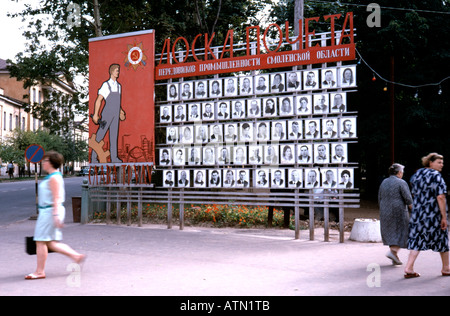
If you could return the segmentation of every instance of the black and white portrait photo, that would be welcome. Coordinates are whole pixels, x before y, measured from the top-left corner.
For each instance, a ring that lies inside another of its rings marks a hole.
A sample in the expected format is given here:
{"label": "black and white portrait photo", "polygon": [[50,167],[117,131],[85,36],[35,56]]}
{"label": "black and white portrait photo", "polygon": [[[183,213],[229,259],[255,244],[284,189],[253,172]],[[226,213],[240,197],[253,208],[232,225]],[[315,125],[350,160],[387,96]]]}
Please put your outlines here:
{"label": "black and white portrait photo", "polygon": [[216,162],[219,164],[230,164],[232,160],[231,155],[231,147],[227,146],[218,146],[216,149]]}
{"label": "black and white portrait photo", "polygon": [[255,81],[256,85],[255,89],[255,93],[258,94],[268,93],[269,91],[269,76],[267,75],[259,75],[255,77]]}
{"label": "black and white portrait photo", "polygon": [[239,89],[240,95],[248,95],[253,93],[253,81],[252,77],[240,77],[239,80]]}
{"label": "black and white portrait photo", "polygon": [[326,169],[321,169],[322,177],[322,187],[324,188],[333,189],[337,188],[338,183],[337,180],[337,169],[335,168],[324,168]]}
{"label": "black and white portrait photo", "polygon": [[187,118],[186,113],[186,104],[179,104],[174,106],[175,110],[174,117],[174,121],[177,122],[186,121]]}
{"label": "black and white portrait photo", "polygon": [[272,136],[271,140],[278,141],[287,139],[286,132],[286,121],[274,121],[272,122],[271,135]]}
{"label": "black and white portrait photo", "polygon": [[356,85],[356,66],[350,66],[348,67],[341,67],[340,70],[340,87],[344,88],[349,87],[355,87]]}
{"label": "black and white portrait photo", "polygon": [[179,99],[178,88],[178,83],[173,83],[175,84],[171,84],[167,85],[167,100],[170,101],[174,101]]}
{"label": "black and white portrait photo", "polygon": [[209,126],[210,128],[210,142],[215,142],[215,143],[224,141],[223,140],[223,135],[222,124],[214,124]]}
{"label": "black and white portrait photo", "polygon": [[194,187],[206,187],[206,170],[204,169],[195,169],[197,170],[193,170],[194,174],[194,179],[193,181]]}
{"label": "black and white portrait photo", "polygon": [[247,117],[252,118],[261,117],[261,108],[260,103],[261,99],[248,99],[247,102]]}
{"label": "black and white portrait photo", "polygon": [[224,188],[231,188],[235,187],[236,182],[235,171],[234,169],[223,169],[222,180],[223,178],[222,184]]}
{"label": "black and white portrait photo", "polygon": [[270,76],[271,82],[270,87],[271,85],[271,92],[273,93],[277,93],[284,92],[285,90],[285,73],[278,73],[274,74],[271,74]]}
{"label": "black and white portrait photo", "polygon": [[329,68],[327,69],[322,69],[322,88],[325,89],[336,88],[337,86],[336,68]]}
{"label": "black and white portrait photo", "polygon": [[284,145],[280,145],[281,150],[280,154],[281,156],[281,164],[294,164],[295,162],[295,145],[291,144],[282,144]]}
{"label": "black and white portrait photo", "polygon": [[229,101],[220,101],[218,104],[218,106],[217,119],[222,120],[229,119],[230,117]]}
{"label": "black and white portrait photo", "polygon": [[346,104],[346,93],[331,93],[330,96],[330,112],[333,113],[342,113],[347,111]]}
{"label": "black and white portrait photo", "polygon": [[215,118],[215,114],[214,116],[215,110],[214,103],[212,102],[202,103],[202,119],[205,120],[214,120]]}
{"label": "black and white portrait photo", "polygon": [[299,72],[293,71],[286,74],[287,78],[286,79],[286,85],[287,91],[296,91],[301,90],[302,87],[301,82],[301,72]]}
{"label": "black and white portrait photo", "polygon": [[161,166],[167,166],[171,165],[171,148],[166,148],[158,150],[160,154],[159,157],[159,161]]}
{"label": "black and white portrait photo", "polygon": [[256,123],[255,140],[258,141],[269,141],[270,139],[270,123],[269,121],[265,122],[264,121],[262,122],[258,122]]}
{"label": "black and white portrait photo", "polygon": [[329,144],[327,143],[318,143],[320,144],[315,143],[314,146],[314,163],[320,164],[329,163],[330,161],[329,148]]}
{"label": "black and white portrait photo", "polygon": [[213,146],[208,145],[208,146],[203,147],[203,158],[202,156],[203,165],[214,165],[215,163],[215,147]]}
{"label": "black and white portrait photo", "polygon": [[173,148],[173,164],[179,166],[185,165],[185,157],[186,157],[185,153],[185,149],[186,148],[177,146]]}
{"label": "black and white portrait photo", "polygon": [[279,146],[277,145],[267,144],[269,145],[264,146],[264,163],[267,164],[273,165],[274,164],[279,164]]}
{"label": "black and white portrait photo", "polygon": [[164,106],[160,108],[160,122],[167,123],[172,121],[172,107],[170,106]]}
{"label": "black and white portrait photo", "polygon": [[245,100],[241,99],[243,100],[235,100],[231,101],[232,109],[232,118],[235,119],[239,119],[244,118],[246,117],[245,104]]}
{"label": "black and white portrait photo", "polygon": [[227,96],[235,96],[238,94],[237,79],[238,78],[225,78],[224,81],[224,95]]}
{"label": "black and white portrait photo", "polygon": [[314,104],[314,114],[324,114],[329,112],[329,95],[327,94],[315,94],[314,96],[313,94]]}
{"label": "black and white portrait photo", "polygon": [[297,162],[300,164],[312,164],[313,162],[313,152],[312,145],[310,144],[297,144]]}
{"label": "black and white portrait photo", "polygon": [[252,142],[253,140],[253,133],[254,135],[253,127],[253,123],[251,122],[245,122],[240,124],[240,128],[239,139],[241,142]]}
{"label": "black and white portrait photo", "polygon": [[181,131],[181,143],[186,144],[188,144],[193,143],[194,139],[194,130],[193,132],[194,126],[190,125],[188,126],[182,126],[180,127]]}
{"label": "black and white portrait photo", "polygon": [[240,165],[247,164],[247,147],[245,146],[236,146],[235,148],[234,146],[233,159],[233,163],[236,165]]}
{"label": "black and white portrait photo", "polygon": [[263,116],[266,117],[273,117],[277,116],[277,98],[275,97],[271,97],[269,98],[263,98],[262,101]]}
{"label": "black and white portrait photo", "polygon": [[172,127],[166,127],[166,143],[169,144],[177,144],[179,139],[178,132],[178,127],[170,126]]}
{"label": "black and white portrait photo", "polygon": [[334,118],[325,118],[323,119],[322,120],[322,138],[337,138],[338,134],[337,131],[338,123],[338,119]]}
{"label": "black and white portrait photo", "polygon": [[189,187],[190,185],[190,170],[186,170],[182,169],[184,170],[177,170],[177,176],[178,174],[177,182],[177,186],[180,187]]}
{"label": "black and white portrait photo", "polygon": [[303,70],[303,75],[304,89],[307,90],[319,89],[318,78],[319,80],[318,70],[305,70],[304,72]]}
{"label": "black and white portrait photo", "polygon": [[200,121],[201,119],[200,103],[192,103],[188,105],[188,120],[191,121]]}
{"label": "black and white portrait photo", "polygon": [[175,185],[175,176],[174,171],[170,170],[164,170],[163,173],[163,187],[174,187]]}
{"label": "black and white portrait photo", "polygon": [[208,170],[208,187],[221,187],[221,170],[217,170],[216,169],[212,170]]}
{"label": "black and white portrait photo", "polygon": [[208,125],[204,125],[202,124],[200,125],[194,125],[195,129],[195,143],[202,143],[202,144],[210,142],[209,141],[209,136]]}
{"label": "black and white portrait photo", "polygon": [[270,187],[269,186],[269,181],[270,173],[269,169],[256,169],[255,172],[255,178],[254,176],[255,183],[255,187],[262,188]]}
{"label": "black and white portrait photo", "polygon": [[263,146],[259,145],[252,145],[250,146],[249,147],[249,163],[258,165],[263,163],[263,157],[264,155]]}
{"label": "black and white portrait photo", "polygon": [[303,170],[299,168],[292,168],[288,169],[288,180],[287,178],[288,183],[287,183],[289,188],[301,188],[302,186],[303,174]]}
{"label": "black and white portrait photo", "polygon": [[315,139],[320,138],[320,119],[308,119],[310,120],[305,120],[305,138],[308,139]]}
{"label": "black and white portrait photo", "polygon": [[208,81],[197,81],[195,87],[195,98],[200,99],[206,98],[208,97],[207,92],[207,87],[208,89],[207,82]]}
{"label": "black and white portrait photo", "polygon": [[313,103],[312,102],[312,96],[310,95],[300,95],[296,96],[296,114],[299,115],[310,115],[312,112]]}
{"label": "black and white portrait photo", "polygon": [[345,138],[351,138],[356,137],[356,118],[354,117],[342,117],[340,120],[341,127],[340,132],[340,137]]}
{"label": "black and white portrait photo", "polygon": [[225,124],[224,127],[224,142],[227,143],[233,143],[237,141],[238,141],[238,130],[237,123],[232,123],[228,124]]}
{"label": "black and white portrait photo", "polygon": [[289,121],[288,122],[288,139],[291,140],[298,140],[302,139],[302,135],[303,127],[302,125],[303,121],[301,120],[291,120]]}
{"label": "black and white portrait photo", "polygon": [[249,187],[250,176],[249,175],[249,170],[245,169],[235,169],[236,179],[236,185],[234,185],[238,188],[245,188]]}
{"label": "black and white portrait photo", "polygon": [[331,162],[334,163],[346,163],[348,162],[347,153],[347,144],[345,143],[332,143],[331,146],[332,147],[331,152]]}
{"label": "black and white portrait photo", "polygon": [[279,104],[279,115],[282,116],[290,116],[294,114],[294,110],[293,97],[291,96],[284,96],[278,98]]}
{"label": "black and white portrait photo", "polygon": [[214,80],[209,80],[209,97],[212,98],[218,98],[222,96],[222,79],[212,79]]}
{"label": "black and white portrait photo", "polygon": [[193,83],[191,82],[182,82],[181,85],[181,90],[180,95],[182,100],[188,100],[193,99],[193,89],[192,87]]}
{"label": "black and white portrait photo", "polygon": [[309,188],[311,189],[320,187],[320,174],[318,168],[306,168],[304,169],[305,175],[305,188]]}
{"label": "black and white portrait photo", "polygon": [[338,171],[338,187],[341,188],[349,189],[354,187],[354,181],[353,172],[354,170],[350,168],[339,168]]}
{"label": "black and white portrait photo", "polygon": [[285,174],[285,169],[280,169],[276,168],[278,169],[271,169],[271,187],[274,188],[282,188],[286,187]]}
{"label": "black and white portrait photo", "polygon": [[194,146],[196,147],[191,147],[187,148],[188,157],[187,159],[188,165],[200,165],[201,163],[201,147],[199,146]]}

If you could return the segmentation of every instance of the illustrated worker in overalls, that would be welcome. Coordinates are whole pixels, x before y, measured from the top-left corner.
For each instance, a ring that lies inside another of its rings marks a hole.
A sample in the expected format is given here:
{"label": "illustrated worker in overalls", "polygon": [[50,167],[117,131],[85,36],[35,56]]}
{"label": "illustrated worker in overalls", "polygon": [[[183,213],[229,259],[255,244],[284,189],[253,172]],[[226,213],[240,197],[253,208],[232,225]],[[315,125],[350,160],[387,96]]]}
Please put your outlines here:
{"label": "illustrated worker in overalls", "polygon": [[[110,157],[110,161],[113,163],[123,162],[118,156],[118,139],[119,121],[123,121],[126,117],[121,105],[121,86],[117,80],[119,78],[120,70],[120,64],[112,64],[109,69],[110,79],[104,82],[98,91],[98,95],[94,107],[94,113],[92,117],[94,124],[99,125],[95,138],[96,142],[100,142],[105,136],[105,135],[109,129]],[[93,149],[91,159],[92,163],[98,162],[98,154]],[[103,100],[105,100],[105,104],[99,117],[100,110]]]}

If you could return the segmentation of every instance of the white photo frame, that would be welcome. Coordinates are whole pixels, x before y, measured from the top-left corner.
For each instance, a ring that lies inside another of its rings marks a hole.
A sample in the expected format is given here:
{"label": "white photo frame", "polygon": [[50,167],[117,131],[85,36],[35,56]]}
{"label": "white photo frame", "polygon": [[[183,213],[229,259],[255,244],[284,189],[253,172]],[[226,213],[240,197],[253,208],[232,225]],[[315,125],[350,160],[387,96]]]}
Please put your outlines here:
{"label": "white photo frame", "polygon": [[195,127],[195,143],[199,143],[204,144],[209,142],[209,130],[208,125],[202,124],[197,124],[199,125],[194,125]]}
{"label": "white photo frame", "polygon": [[258,188],[268,188],[270,184],[270,169],[262,168],[260,169],[255,169],[254,174],[254,186]]}
{"label": "white photo frame", "polygon": [[253,94],[253,78],[250,76],[246,76],[248,77],[239,77],[239,94],[242,95],[248,95]]}
{"label": "white photo frame", "polygon": [[330,162],[330,156],[329,143],[314,143],[314,163],[319,164],[326,164]]}
{"label": "white photo frame", "polygon": [[205,102],[207,103],[202,103],[202,120],[214,120],[215,118],[215,109],[214,102]]}
{"label": "white photo frame", "polygon": [[238,124],[236,123],[226,123],[228,124],[224,124],[224,142],[227,143],[233,143],[238,141]]}
{"label": "white photo frame", "polygon": [[199,103],[191,103],[189,104],[188,105],[188,120],[191,121],[201,121],[201,104]]}
{"label": "white photo frame", "polygon": [[215,163],[215,146],[209,145],[203,147],[202,164],[205,165],[214,165]]}
{"label": "white photo frame", "polygon": [[172,152],[171,148],[162,148],[160,149],[159,150],[159,165],[162,166],[170,166],[172,163],[171,150]]}
{"label": "white photo frame", "polygon": [[255,93],[258,94],[262,94],[269,93],[269,75],[265,74],[261,74],[263,75],[257,75],[255,78]]}
{"label": "white photo frame", "polygon": [[288,123],[288,132],[287,136],[289,140],[299,140],[303,139],[303,120],[289,120]]}
{"label": "white photo frame", "polygon": [[270,88],[271,86],[270,92],[273,93],[280,93],[285,91],[285,73],[276,73],[270,75]]}
{"label": "white photo frame", "polygon": [[229,78],[224,78],[224,86],[223,88],[225,97],[226,96],[236,96],[238,93],[238,89],[237,78],[233,77],[227,77]]}
{"label": "white photo frame", "polygon": [[173,165],[180,166],[184,166],[186,162],[186,155],[185,148],[180,146],[175,146],[173,149]]}
{"label": "white photo frame", "polygon": [[313,97],[314,102],[314,106],[313,111],[314,109],[314,114],[325,114],[329,113],[329,94],[325,93],[321,93],[323,94],[314,94]]}
{"label": "white photo frame", "polygon": [[195,81],[195,98],[198,99],[204,99],[208,97],[208,82],[205,80]]}
{"label": "white photo frame", "polygon": [[179,84],[177,83],[172,83],[167,85],[167,100],[170,101],[174,101],[179,100],[179,93],[178,88],[179,90]]}
{"label": "white photo frame", "polygon": [[280,152],[281,164],[295,164],[296,158],[295,160],[296,155],[295,150],[295,145],[293,144],[283,144],[281,145],[280,146]]}
{"label": "white photo frame", "polygon": [[250,118],[257,118],[261,117],[261,99],[257,98],[247,99],[247,117]]}
{"label": "white photo frame", "polygon": [[286,186],[285,173],[285,169],[281,168],[275,168],[270,170],[271,177],[270,178],[270,184],[271,188],[285,188]]}
{"label": "white photo frame", "polygon": [[222,186],[225,188],[231,188],[235,187],[236,183],[236,177],[235,170],[230,168],[227,168],[222,170]]}
{"label": "white photo frame", "polygon": [[231,102],[232,108],[232,118],[235,119],[241,119],[246,117],[246,110],[245,103],[246,103],[245,99],[240,99],[236,100],[232,100]]}
{"label": "white photo frame", "polygon": [[186,144],[190,144],[194,142],[194,126],[190,125],[184,125],[179,128],[181,128],[181,132],[180,136],[181,140],[181,143]]}
{"label": "white photo frame", "polygon": [[303,186],[303,169],[299,168],[289,168],[288,171],[288,175],[287,184],[289,188],[302,188]]}
{"label": "white photo frame", "polygon": [[204,169],[197,169],[193,170],[193,177],[194,175],[193,182],[193,186],[196,187],[202,187],[200,188],[206,187],[206,170]]}
{"label": "white photo frame", "polygon": [[190,170],[184,169],[179,169],[181,170],[177,170],[177,187],[190,187]]}
{"label": "white photo frame", "polygon": [[357,86],[356,81],[356,66],[352,65],[353,66],[344,66],[340,67],[339,72],[339,79],[341,80],[338,80],[340,87],[344,88],[351,87],[355,87]]}
{"label": "white photo frame", "polygon": [[329,139],[334,139],[338,137],[338,131],[337,133],[338,125],[338,119],[329,117],[327,118],[323,118],[322,121],[322,138]]}
{"label": "white photo frame", "polygon": [[347,96],[345,92],[339,92],[337,93],[331,93],[330,96],[330,112],[333,113],[342,113],[347,112]]}
{"label": "white photo frame", "polygon": [[200,165],[202,161],[202,151],[200,146],[194,146],[192,147],[188,147],[187,150],[187,164],[193,166]]}
{"label": "white photo frame", "polygon": [[175,175],[175,171],[173,170],[163,170],[163,187],[174,187],[175,185],[176,178]]}
{"label": "white photo frame", "polygon": [[259,141],[266,142],[270,140],[270,121],[261,121],[256,123],[255,138],[256,141]]}
{"label": "white photo frame", "polygon": [[211,169],[209,170],[208,171],[208,187],[214,187],[218,188],[222,186],[222,182],[221,171],[220,169]]}
{"label": "white photo frame", "polygon": [[282,96],[278,98],[279,100],[279,115],[282,116],[290,116],[294,115],[294,106],[293,97],[291,96]]}
{"label": "white photo frame", "polygon": [[222,97],[223,93],[222,92],[222,79],[216,78],[218,79],[213,79],[209,80],[209,97],[212,98],[217,98]]}
{"label": "white photo frame", "polygon": [[215,143],[219,143],[223,141],[223,125],[218,123],[214,124],[209,125],[210,129],[209,132],[209,136],[210,142]]}
{"label": "white photo frame", "polygon": [[230,119],[231,115],[230,114],[230,101],[219,101],[217,104],[218,109],[217,110],[217,119],[220,120],[225,120]]}
{"label": "white photo frame", "polygon": [[178,127],[174,126],[170,126],[166,127],[166,144],[177,144],[179,140],[178,129]]}
{"label": "white photo frame", "polygon": [[337,176],[338,169],[336,168],[323,168],[322,170],[321,168],[322,180],[322,186],[323,188],[332,189],[336,189],[338,185]]}
{"label": "white photo frame", "polygon": [[321,70],[321,85],[322,89],[333,89],[337,88],[337,69],[335,68],[327,68]]}
{"label": "white photo frame", "polygon": [[160,107],[160,122],[163,123],[168,123],[172,122],[172,106],[168,105],[165,105]]}
{"label": "white photo frame", "polygon": [[248,188],[250,184],[250,181],[249,170],[245,169],[234,169],[235,171],[236,179],[236,183],[235,187],[240,188]]}
{"label": "white photo frame", "polygon": [[194,98],[193,87],[193,82],[188,81],[186,82],[181,82],[180,85],[180,96],[181,100],[190,100]]}
{"label": "white photo frame", "polygon": [[186,112],[186,104],[178,104],[174,106],[174,115],[173,113],[174,118],[174,122],[181,122],[186,121],[187,117]]}
{"label": "white photo frame", "polygon": [[286,140],[287,139],[286,130],[286,121],[278,120],[276,121],[272,121],[271,132],[271,140],[274,141]]}
{"label": "white photo frame", "polygon": [[338,168],[338,188],[347,189],[355,188],[354,187],[354,169],[350,168]]}
{"label": "white photo frame", "polygon": [[279,147],[278,145],[268,144],[265,146],[264,147],[264,162],[265,164],[274,165],[278,165],[280,160],[279,159]]}
{"label": "white photo frame", "polygon": [[296,107],[295,105],[297,115],[311,115],[313,106],[312,99],[312,95],[310,94],[306,94],[302,95],[297,95],[295,99],[296,99]]}
{"label": "white photo frame", "polygon": [[341,138],[353,138],[357,137],[356,128],[356,117],[343,117],[339,119],[340,123],[340,127],[339,134]]}
{"label": "white photo frame", "polygon": [[317,69],[313,69],[309,70],[304,70],[303,73],[303,82],[304,90],[315,90],[320,89],[319,82],[319,73]]}
{"label": "white photo frame", "polygon": [[233,163],[236,165],[242,165],[247,164],[247,147],[242,145],[234,147],[233,156]]}
{"label": "white photo frame", "polygon": [[264,150],[263,146],[259,145],[253,145],[249,146],[249,163],[251,164],[258,165],[263,164],[264,160]]}
{"label": "white photo frame", "polygon": [[305,130],[304,135],[305,139],[319,139],[321,134],[320,131],[321,131],[320,124],[320,119],[307,119],[306,121],[305,119],[305,124],[304,128]]}
{"label": "white photo frame", "polygon": [[331,146],[331,163],[347,163],[348,161],[348,148],[347,143],[332,143]]}
{"label": "white photo frame", "polygon": [[216,149],[216,160],[217,164],[222,164],[220,165],[229,164],[232,162],[232,151],[230,146],[218,146]]}
{"label": "white photo frame", "polygon": [[302,75],[301,71],[291,71],[293,72],[288,72],[286,75],[286,90],[289,91],[300,91],[302,88]]}
{"label": "white photo frame", "polygon": [[297,163],[302,164],[312,164],[313,162],[313,158],[314,154],[312,144],[308,144],[304,143],[302,144],[297,144],[296,146],[297,150],[296,153]]}
{"label": "white photo frame", "polygon": [[254,138],[253,123],[251,122],[243,122],[245,123],[241,123],[239,127],[239,141],[242,142],[252,142]]}
{"label": "white photo frame", "polygon": [[278,113],[277,108],[278,110],[277,101],[277,97],[267,97],[269,98],[265,98],[261,99],[262,103],[262,109],[264,118],[265,117],[276,117]]}
{"label": "white photo frame", "polygon": [[320,186],[320,172],[318,168],[306,168],[304,169],[304,173],[305,181],[304,179],[305,188],[310,189],[319,188]]}

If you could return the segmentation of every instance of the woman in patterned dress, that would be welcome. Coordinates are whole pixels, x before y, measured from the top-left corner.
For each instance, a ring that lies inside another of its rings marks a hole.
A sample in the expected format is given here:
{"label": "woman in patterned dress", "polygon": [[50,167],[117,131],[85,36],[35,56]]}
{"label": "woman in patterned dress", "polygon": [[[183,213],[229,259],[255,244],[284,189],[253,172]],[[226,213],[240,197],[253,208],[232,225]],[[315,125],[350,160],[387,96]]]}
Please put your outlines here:
{"label": "woman in patterned dress", "polygon": [[421,275],[414,271],[414,263],[420,251],[430,249],[441,254],[442,268],[441,272],[443,276],[450,276],[448,234],[448,228],[446,208],[446,196],[447,190],[446,185],[440,172],[443,167],[443,156],[436,153],[432,153],[422,158],[422,162],[425,168],[420,169],[411,177],[412,191],[414,199],[412,215],[410,221],[410,229],[408,243],[408,248],[410,252],[404,275],[405,278],[413,278]]}
{"label": "woman in patterned dress", "polygon": [[85,259],[85,255],[78,253],[69,246],[60,242],[62,239],[62,234],[61,230],[65,214],[65,209],[63,205],[65,198],[64,182],[61,173],[57,170],[63,164],[63,156],[57,152],[49,151],[43,156],[43,168],[49,175],[40,183],[38,192],[39,206],[39,213],[34,234],[34,239],[36,242],[37,264],[36,271],[25,276],[26,280],[44,279],[46,277],[45,272],[45,266],[49,249],[67,256],[77,263],[79,263]]}
{"label": "woman in patterned dress", "polygon": [[378,195],[378,199],[380,211],[380,224],[382,240],[384,245],[388,245],[390,249],[385,256],[392,260],[394,265],[401,265],[402,263],[397,254],[400,249],[407,247],[409,228],[409,216],[407,208],[412,209],[412,197],[407,183],[402,179],[404,172],[404,166],[400,164],[394,163],[389,169],[389,178],[385,179],[380,186]]}

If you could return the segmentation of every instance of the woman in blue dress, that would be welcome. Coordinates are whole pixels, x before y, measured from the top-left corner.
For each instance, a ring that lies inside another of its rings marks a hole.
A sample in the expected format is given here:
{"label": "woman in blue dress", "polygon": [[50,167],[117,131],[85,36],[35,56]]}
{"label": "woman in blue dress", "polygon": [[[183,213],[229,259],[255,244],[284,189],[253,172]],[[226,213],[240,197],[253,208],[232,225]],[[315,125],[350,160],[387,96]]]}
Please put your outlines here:
{"label": "woman in blue dress", "polygon": [[43,170],[49,174],[40,184],[38,193],[39,213],[34,234],[34,239],[36,242],[37,267],[35,272],[25,276],[25,279],[29,280],[45,278],[45,266],[48,253],[48,249],[65,255],[71,258],[74,262],[79,263],[85,259],[85,255],[78,253],[69,246],[60,242],[62,239],[61,227],[62,229],[65,213],[65,209],[63,205],[65,198],[64,184],[62,174],[57,170],[63,164],[63,156],[57,152],[49,151],[43,156]]}
{"label": "woman in blue dress", "polygon": [[410,221],[409,228],[408,248],[410,252],[407,264],[405,268],[405,278],[413,278],[421,275],[414,271],[414,263],[420,251],[430,249],[441,254],[442,268],[441,272],[443,276],[450,276],[448,234],[448,228],[446,206],[446,198],[447,188],[441,173],[443,166],[443,156],[435,153],[432,153],[422,158],[422,162],[425,168],[419,169],[411,178],[413,200],[413,209]]}

